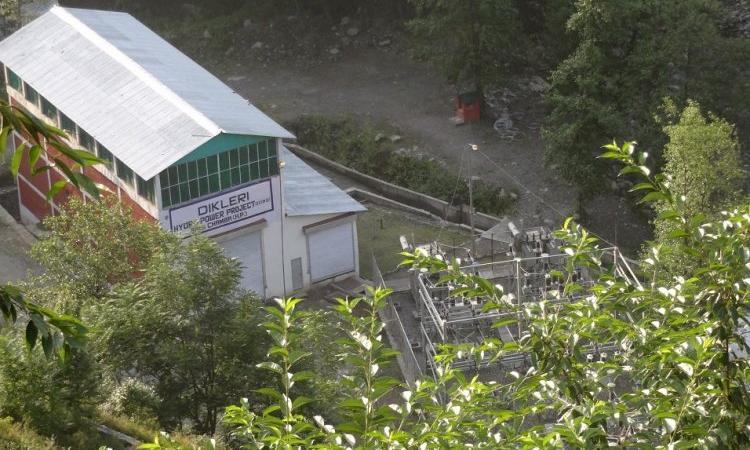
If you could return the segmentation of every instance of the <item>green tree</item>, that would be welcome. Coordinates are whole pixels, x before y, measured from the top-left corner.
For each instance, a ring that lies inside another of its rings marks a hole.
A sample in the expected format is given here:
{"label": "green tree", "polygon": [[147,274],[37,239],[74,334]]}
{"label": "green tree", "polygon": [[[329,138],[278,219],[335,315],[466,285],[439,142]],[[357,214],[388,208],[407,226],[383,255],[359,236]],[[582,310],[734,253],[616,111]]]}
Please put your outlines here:
{"label": "green tree", "polygon": [[31,254],[43,269],[44,274],[32,283],[36,288],[52,287],[56,290],[65,285],[66,295],[56,302],[46,304],[54,306],[76,316],[87,302],[98,301],[107,296],[114,285],[131,280],[141,274],[155,253],[164,252],[179,245],[179,238],[154,223],[135,219],[127,206],[110,197],[97,202],[84,202],[74,198],[64,206],[61,214],[45,218],[44,225],[50,232],[32,248]]}
{"label": "green tree", "polygon": [[55,438],[59,445],[71,445],[79,449],[82,442],[91,445],[97,434],[89,419],[94,413],[99,397],[97,370],[94,361],[83,351],[76,351],[66,359],[65,363],[45,358],[44,354],[37,352],[30,352],[24,348],[22,332],[0,334],[0,415],[8,416],[43,435]]}
{"label": "green tree", "polygon": [[[664,172],[670,179],[671,192],[681,200],[679,208],[686,217],[691,218],[697,215],[715,215],[719,210],[736,202],[741,191],[744,175],[741,162],[740,146],[733,125],[713,114],[704,115],[696,102],[690,102],[681,113],[677,122],[667,126],[663,129],[669,140],[664,150],[665,165]],[[670,205],[656,205],[662,210]]]}
{"label": "green tree", "polygon": [[[722,32],[721,26],[727,15],[724,5],[717,0],[679,0],[667,2],[655,0],[605,0],[601,1],[579,1],[575,12],[569,22],[569,29],[578,36],[578,48],[554,71],[548,99],[551,110],[543,131],[548,161],[558,164],[564,177],[579,184],[585,194],[595,194],[609,176],[610,166],[595,156],[598,143],[609,140],[615,136],[638,137],[640,143],[648,148],[662,149],[666,138],[654,117],[658,114],[664,98],[671,98],[677,106],[682,106],[691,98],[736,123],[745,123],[747,112],[740,100],[746,96],[744,74],[747,69],[749,48],[746,40],[729,36]],[[653,156],[658,166],[662,156],[657,152]]]}
{"label": "green tree", "polygon": [[121,381],[134,375],[153,386],[159,397],[166,400],[157,407],[157,416],[163,427],[174,428],[185,424],[200,432],[214,434],[223,406],[260,386],[264,378],[254,365],[262,360],[266,337],[259,323],[264,319],[257,299],[238,289],[241,272],[237,261],[227,258],[220,247],[203,236],[195,235],[183,244],[155,254],[138,280],[117,285],[109,298],[101,303],[92,305],[84,316],[93,326],[93,340],[97,346],[99,358],[109,376]]}
{"label": "green tree", "polygon": [[[301,370],[301,361],[309,356],[298,348],[305,335],[295,308],[299,300],[280,300],[277,308],[268,308],[273,319],[265,324],[273,340],[268,360],[259,366],[276,375],[276,387],[261,390],[276,403],[258,414],[247,400],[226,410],[225,423],[252,448],[398,449],[487,448],[688,448],[744,448],[750,445],[750,400],[747,381],[750,376],[747,314],[750,306],[750,283],[746,282],[750,233],[750,204],[723,213],[718,221],[692,224],[682,212],[665,174],[652,175],[645,165],[645,155],[636,153],[634,143],[607,146],[604,157],[624,163],[624,172],[640,175],[643,200],[672,206],[663,219],[685,225],[685,236],[674,244],[693,248],[706,256],[702,264],[685,276],[667,280],[654,278],[645,286],[632,276],[623,277],[598,248],[596,238],[570,220],[556,233],[568,258],[564,270],[554,275],[563,279],[562,301],[541,301],[518,308],[502,287],[471,273],[462,273],[457,262],[449,263],[420,252],[404,255],[415,270],[434,274],[435,283],[445,285],[454,296],[486,298],[487,309],[510,313],[498,326],[516,322],[516,313],[527,326],[518,344],[487,337],[482,343],[445,346],[437,357],[435,378],[422,379],[414,388],[395,387],[392,380],[377,374],[392,354],[382,343],[382,325],[371,312],[384,304],[389,292],[375,289],[359,300],[341,300],[336,308],[344,320],[347,337],[341,349],[355,370],[353,382],[362,388],[340,402],[347,416],[343,423],[330,422],[325,416],[306,416],[302,407],[310,400],[295,393],[295,385],[313,376]],[[452,369],[451,363],[456,357],[499,358],[520,353],[526,355],[528,367],[485,382]],[[592,287],[583,285],[573,279],[576,268],[583,268],[596,279]],[[658,255],[644,266],[644,274],[661,266]],[[147,448],[173,448],[167,442]]]}
{"label": "green tree", "polygon": [[654,222],[656,242],[660,245],[662,265],[667,275],[684,273],[692,268],[693,256],[681,246],[672,244],[675,239],[684,239],[685,224],[717,219],[721,210],[734,204],[739,200],[742,190],[744,175],[741,163],[740,146],[732,125],[712,114],[703,115],[698,103],[690,102],[678,116],[672,105],[667,105],[677,120],[663,128],[669,140],[664,149],[664,173],[668,178],[670,188],[676,200],[676,206],[686,221],[678,224],[663,217],[670,215],[673,205],[663,202],[656,202],[654,206],[657,216]]}
{"label": "green tree", "polygon": [[450,82],[458,85],[461,90],[479,90],[488,85],[501,80],[513,63],[519,60],[521,50],[518,41],[521,37],[517,10],[512,0],[409,0],[416,10],[416,17],[407,24],[422,41],[417,50],[436,62],[446,74]]}
{"label": "green tree", "polygon": [[[23,109],[12,105],[3,99],[0,102],[0,161],[5,161],[8,139],[14,132],[26,137],[30,145],[23,143],[14,150],[10,164],[10,169],[13,176],[17,176],[23,157],[27,158],[32,175],[43,174],[54,166],[62,172],[64,179],[55,183],[46,194],[48,199],[53,197],[68,183],[88,193],[98,200],[100,188],[78,169],[104,162],[88,151],[71,148],[65,141],[65,132],[38,119]],[[26,318],[26,344],[32,348],[40,341],[46,355],[51,356],[54,352],[62,359],[85,338],[86,329],[83,324],[71,316],[59,314],[53,310],[31,302],[25,298],[21,290],[11,285],[0,285],[0,311],[5,321],[12,324],[16,322],[20,316]],[[40,158],[41,154],[48,154],[51,164],[42,164]],[[50,147],[60,154],[54,157],[47,152]]]}

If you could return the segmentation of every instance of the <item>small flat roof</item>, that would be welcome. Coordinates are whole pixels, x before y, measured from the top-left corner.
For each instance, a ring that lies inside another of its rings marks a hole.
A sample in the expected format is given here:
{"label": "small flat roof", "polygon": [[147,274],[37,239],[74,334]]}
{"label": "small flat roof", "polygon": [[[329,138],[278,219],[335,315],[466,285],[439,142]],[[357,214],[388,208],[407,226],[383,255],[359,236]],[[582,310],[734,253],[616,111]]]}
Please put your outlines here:
{"label": "small flat roof", "polygon": [[281,153],[281,159],[286,163],[282,171],[283,206],[288,216],[299,216],[323,214],[330,214],[367,211],[365,207],[355,200],[325,177],[316,171],[284,146]]}
{"label": "small flat roof", "polygon": [[0,61],[9,68],[144,179],[151,178],[201,145],[221,133],[290,138],[294,136],[210,73],[127,13],[56,7],[0,42]]}

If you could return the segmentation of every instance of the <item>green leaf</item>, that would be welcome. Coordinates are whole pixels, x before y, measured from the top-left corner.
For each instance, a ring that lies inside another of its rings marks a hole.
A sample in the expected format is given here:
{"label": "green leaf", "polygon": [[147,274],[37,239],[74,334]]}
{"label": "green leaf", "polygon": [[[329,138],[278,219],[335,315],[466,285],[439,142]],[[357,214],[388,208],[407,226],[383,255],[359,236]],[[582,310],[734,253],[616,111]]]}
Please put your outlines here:
{"label": "green leaf", "polygon": [[40,145],[35,145],[30,148],[29,153],[29,163],[30,171],[31,175],[36,175],[37,173],[36,169],[36,165],[38,161],[41,154],[41,150],[42,150]]}
{"label": "green leaf", "polygon": [[5,160],[5,156],[8,149],[8,139],[11,128],[10,126],[4,126],[0,132],[0,160]]}
{"label": "green leaf", "polygon": [[16,177],[20,168],[21,160],[24,153],[26,144],[22,142],[16,149],[11,160],[11,164],[10,167],[12,175]]}
{"label": "green leaf", "polygon": [[33,320],[29,320],[26,328],[25,335],[26,342],[29,349],[31,350],[35,347],[38,334],[38,330]]}
{"label": "green leaf", "polygon": [[53,199],[68,183],[64,180],[59,180],[54,183],[53,184],[46,194],[46,199],[49,200]]}

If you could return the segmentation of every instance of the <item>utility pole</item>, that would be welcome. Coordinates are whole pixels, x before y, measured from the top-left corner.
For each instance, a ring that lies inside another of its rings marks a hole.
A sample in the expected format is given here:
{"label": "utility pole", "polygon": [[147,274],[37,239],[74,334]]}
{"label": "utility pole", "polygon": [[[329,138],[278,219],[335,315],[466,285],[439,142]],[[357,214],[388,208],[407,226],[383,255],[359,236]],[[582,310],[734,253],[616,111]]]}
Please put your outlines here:
{"label": "utility pole", "polygon": [[472,163],[473,153],[478,150],[478,146],[475,144],[469,144],[470,152],[468,160],[468,173],[469,181],[468,179],[469,195],[469,216],[471,232],[472,255],[472,259],[477,258],[476,245],[475,232],[474,219],[473,196],[473,185]]}

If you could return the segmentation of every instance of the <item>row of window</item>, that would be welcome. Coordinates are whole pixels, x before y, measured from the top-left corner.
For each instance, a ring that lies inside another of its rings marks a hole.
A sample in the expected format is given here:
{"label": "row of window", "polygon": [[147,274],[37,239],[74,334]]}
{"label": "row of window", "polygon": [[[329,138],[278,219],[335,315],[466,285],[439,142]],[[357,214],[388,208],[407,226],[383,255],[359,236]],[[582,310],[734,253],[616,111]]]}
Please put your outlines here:
{"label": "row of window", "polygon": [[7,85],[23,95],[26,100],[39,108],[44,116],[53,122],[68,135],[71,140],[76,141],[83,148],[95,154],[101,159],[107,162],[121,180],[135,190],[138,195],[151,202],[155,203],[155,196],[154,179],[146,180],[137,175],[121,161],[116,159],[112,153],[81,128],[29,85],[10,69],[6,67],[6,75]]}
{"label": "row of window", "polygon": [[[242,146],[197,160],[171,166],[160,174],[162,205],[165,208],[255,180],[279,174],[277,149],[275,140],[264,140],[257,143]],[[40,109],[43,115],[52,121],[82,147],[95,154],[101,159],[107,162],[109,166],[124,183],[135,189],[138,195],[151,202],[155,203],[155,194],[154,179],[144,180],[121,161],[115,158],[112,153],[42,96],[10,69],[5,67],[7,85],[22,94],[26,100]]]}
{"label": "row of window", "polygon": [[194,161],[174,165],[160,174],[160,181],[162,204],[165,208],[171,206],[255,180],[269,177],[278,174],[278,158],[275,140],[265,140],[254,144],[241,146],[224,152]]}

